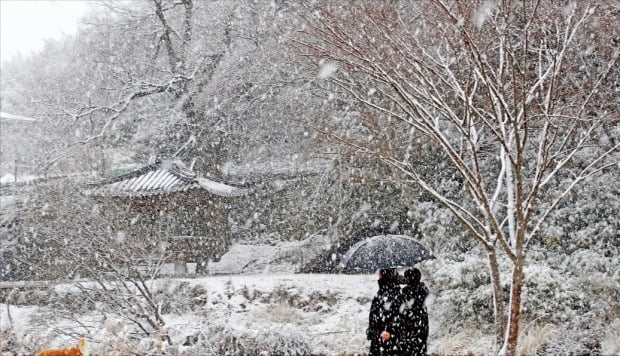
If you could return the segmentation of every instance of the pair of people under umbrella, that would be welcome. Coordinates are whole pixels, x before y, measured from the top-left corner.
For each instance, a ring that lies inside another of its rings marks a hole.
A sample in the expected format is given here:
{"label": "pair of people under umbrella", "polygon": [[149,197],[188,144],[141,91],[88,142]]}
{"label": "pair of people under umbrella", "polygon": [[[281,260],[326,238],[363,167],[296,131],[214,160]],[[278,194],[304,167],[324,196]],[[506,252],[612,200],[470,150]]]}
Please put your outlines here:
{"label": "pair of people under umbrella", "polygon": [[[380,270],[378,279],[379,289],[372,302],[369,317],[369,326],[367,330],[367,338],[371,341],[370,350],[370,355],[426,355],[428,331],[428,316],[424,304],[429,291],[421,280],[421,272],[415,268],[406,270],[403,279],[394,268]],[[401,290],[401,284],[405,285]]]}

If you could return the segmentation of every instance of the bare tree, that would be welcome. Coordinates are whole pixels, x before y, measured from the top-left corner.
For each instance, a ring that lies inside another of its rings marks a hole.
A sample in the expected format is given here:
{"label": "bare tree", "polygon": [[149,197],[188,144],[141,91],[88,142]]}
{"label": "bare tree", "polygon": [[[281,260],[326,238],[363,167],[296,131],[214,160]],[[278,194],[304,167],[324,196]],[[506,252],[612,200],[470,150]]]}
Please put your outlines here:
{"label": "bare tree", "polygon": [[[9,266],[12,279],[25,279],[45,280],[57,283],[72,284],[80,290],[80,302],[61,300],[56,309],[64,311],[63,317],[78,318],[76,311],[88,304],[90,311],[95,304],[102,306],[97,311],[104,318],[112,314],[128,321],[136,327],[136,336],[156,336],[171,343],[162,314],[162,303],[154,293],[154,279],[158,277],[168,257],[168,242],[152,235],[158,232],[166,235],[165,223],[142,218],[125,203],[98,202],[81,194],[81,181],[76,183],[66,179],[42,181],[34,185],[29,204],[20,213],[20,223],[13,226],[8,233],[9,237],[17,241],[7,249],[6,262]],[[89,331],[90,326],[82,326]]]}
{"label": "bare tree", "polygon": [[[532,0],[471,2],[430,0],[421,2],[356,2],[346,5],[324,2],[303,11],[303,23],[293,41],[299,53],[313,62],[319,59],[320,70],[329,81],[332,90],[360,105],[362,109],[347,122],[332,120],[330,125],[316,125],[318,130],[358,153],[375,157],[400,172],[448,209],[487,252],[493,291],[496,341],[499,354],[515,355],[517,346],[526,255],[552,211],[577,185],[593,175],[618,168],[618,144],[613,140],[601,140],[618,121],[617,101],[614,97],[614,83],[618,82],[618,50],[611,44],[618,39],[618,9],[611,6],[598,6],[592,2],[566,5]],[[441,157],[460,178],[463,194],[452,196],[441,189],[440,184],[423,173],[426,168],[411,162],[412,146],[420,140],[428,140],[442,151]],[[512,274],[503,277],[498,260],[505,257],[512,264]],[[502,291],[503,278],[508,278],[511,288],[507,307]],[[359,123],[356,130],[351,129],[351,121]]]}
{"label": "bare tree", "polygon": [[[64,135],[49,147],[41,165],[48,169],[70,159],[76,160],[76,152],[98,151],[101,160],[110,158],[110,150],[129,145],[133,145],[127,156],[142,151],[171,156],[186,151],[204,136],[218,135],[207,122],[215,118],[205,116],[205,108],[200,105],[203,87],[209,82],[230,45],[227,15],[234,6],[226,4],[220,12],[212,13],[215,5],[191,1],[151,0],[147,2],[122,3],[102,0],[103,10],[93,13],[86,19],[77,36],[49,44],[42,56],[35,56],[21,67],[13,68],[12,81],[3,87],[15,92],[10,101],[20,103],[24,101],[24,94],[10,88],[22,88],[33,98],[28,112],[32,111],[45,123]],[[215,16],[208,24],[204,23],[208,15]],[[100,167],[102,173],[110,167]]]}

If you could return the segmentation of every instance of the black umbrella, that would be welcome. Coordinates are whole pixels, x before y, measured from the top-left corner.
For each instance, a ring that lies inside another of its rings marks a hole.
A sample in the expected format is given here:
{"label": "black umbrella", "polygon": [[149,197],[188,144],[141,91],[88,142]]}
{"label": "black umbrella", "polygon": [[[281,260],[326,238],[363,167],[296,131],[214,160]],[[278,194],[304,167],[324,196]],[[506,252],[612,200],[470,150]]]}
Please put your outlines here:
{"label": "black umbrella", "polygon": [[361,241],[352,246],[342,258],[341,267],[349,269],[372,271],[389,268],[400,267],[410,267],[422,261],[435,258],[428,249],[411,237],[404,235],[378,235]]}

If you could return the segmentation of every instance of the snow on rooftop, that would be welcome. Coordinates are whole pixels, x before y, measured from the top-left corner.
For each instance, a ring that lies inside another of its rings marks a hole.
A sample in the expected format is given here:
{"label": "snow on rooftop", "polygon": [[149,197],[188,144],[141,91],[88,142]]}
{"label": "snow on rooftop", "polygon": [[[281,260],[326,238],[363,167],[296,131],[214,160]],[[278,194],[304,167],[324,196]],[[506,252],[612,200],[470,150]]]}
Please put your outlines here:
{"label": "snow on rooftop", "polygon": [[8,122],[12,121],[31,122],[39,122],[40,120],[33,118],[17,115],[4,112],[0,112],[0,121],[8,121]]}
{"label": "snow on rooftop", "polygon": [[28,174],[21,174],[16,177],[15,175],[8,173],[0,177],[0,185],[19,184],[26,184],[41,180],[66,179],[82,180],[91,178],[97,176],[97,172],[93,171],[83,171],[85,172],[80,172],[57,174],[38,175]]}
{"label": "snow on rooftop", "polygon": [[98,196],[106,195],[111,196],[147,196],[173,192],[182,191],[198,187],[198,185],[194,182],[184,180],[168,170],[162,169],[156,169],[139,175],[101,186],[92,190],[88,190],[86,194]]}
{"label": "snow on rooftop", "polygon": [[0,184],[22,183],[24,183],[31,182],[41,177],[38,177],[34,175],[27,174],[29,175],[20,175],[16,177],[15,175],[8,173],[0,177]]}
{"label": "snow on rooftop", "polygon": [[204,189],[212,193],[220,196],[231,197],[243,196],[248,194],[249,192],[248,190],[218,182],[210,180],[205,178],[199,177],[197,180],[199,186]]}
{"label": "snow on rooftop", "polygon": [[226,197],[234,197],[248,194],[247,190],[211,180],[206,178],[197,177],[195,173],[188,170],[182,163],[166,161],[160,164],[147,166],[115,178],[109,182],[101,184],[91,189],[85,191],[85,195],[96,196],[114,196],[118,197],[137,196],[149,196],[186,191],[192,189],[204,189],[215,195]]}

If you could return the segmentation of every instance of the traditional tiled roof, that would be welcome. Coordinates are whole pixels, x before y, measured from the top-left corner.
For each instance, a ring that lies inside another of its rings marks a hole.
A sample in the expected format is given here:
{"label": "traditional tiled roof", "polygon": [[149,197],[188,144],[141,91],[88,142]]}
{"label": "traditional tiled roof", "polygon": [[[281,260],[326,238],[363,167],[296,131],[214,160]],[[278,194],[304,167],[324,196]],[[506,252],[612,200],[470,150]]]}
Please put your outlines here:
{"label": "traditional tiled roof", "polygon": [[247,190],[221,183],[212,181],[205,178],[198,178],[196,174],[186,169],[184,165],[180,162],[165,162],[165,163],[150,165],[95,186],[85,191],[85,195],[94,196],[127,197],[141,197],[173,193],[186,191],[192,189],[204,189],[215,195],[222,196],[238,196],[247,194]]}

